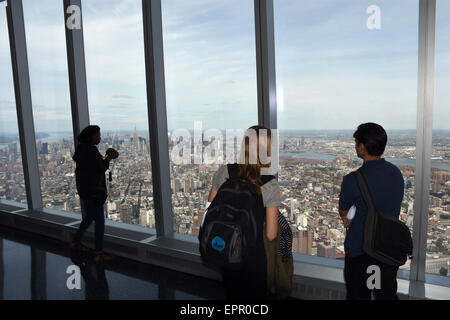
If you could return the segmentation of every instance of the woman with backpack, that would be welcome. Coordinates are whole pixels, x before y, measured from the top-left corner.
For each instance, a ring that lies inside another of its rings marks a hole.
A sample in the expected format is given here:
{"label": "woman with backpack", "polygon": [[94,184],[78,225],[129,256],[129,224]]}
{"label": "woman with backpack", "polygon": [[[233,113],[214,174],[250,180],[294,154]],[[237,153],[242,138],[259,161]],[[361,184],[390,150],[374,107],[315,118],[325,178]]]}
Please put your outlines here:
{"label": "woman with backpack", "polygon": [[[256,208],[251,210],[256,232],[255,242],[245,251],[245,258],[242,265],[237,269],[221,268],[226,299],[263,299],[268,297],[267,282],[267,261],[264,244],[264,237],[271,241],[277,237],[278,231],[278,209],[280,205],[280,188],[275,176],[261,175],[262,169],[271,167],[271,130],[261,126],[251,126],[246,132],[241,147],[240,159],[237,164],[225,165],[220,166],[213,177],[212,184],[208,199],[211,204],[206,214],[212,212],[212,207],[217,206],[218,199],[214,202],[216,196],[224,201],[222,196],[224,188],[240,190],[250,190],[257,203]],[[237,203],[230,203],[231,207]],[[233,199],[232,195],[227,199]],[[206,219],[205,224],[209,221]]]}

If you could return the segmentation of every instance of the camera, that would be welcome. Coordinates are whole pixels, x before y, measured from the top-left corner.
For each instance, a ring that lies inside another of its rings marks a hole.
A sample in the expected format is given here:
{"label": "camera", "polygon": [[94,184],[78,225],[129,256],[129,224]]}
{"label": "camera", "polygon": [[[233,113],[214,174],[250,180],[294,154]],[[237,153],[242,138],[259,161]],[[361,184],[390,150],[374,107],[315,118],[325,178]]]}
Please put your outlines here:
{"label": "camera", "polygon": [[106,155],[110,156],[113,159],[117,158],[119,155],[119,153],[115,150],[112,148],[108,148],[106,151]]}

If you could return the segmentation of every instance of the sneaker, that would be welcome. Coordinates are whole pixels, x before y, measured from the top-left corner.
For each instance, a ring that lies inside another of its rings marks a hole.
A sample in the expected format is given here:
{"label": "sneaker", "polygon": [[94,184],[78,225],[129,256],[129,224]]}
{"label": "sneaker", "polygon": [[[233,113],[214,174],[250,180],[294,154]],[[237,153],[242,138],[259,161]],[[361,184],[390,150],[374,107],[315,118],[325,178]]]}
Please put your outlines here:
{"label": "sneaker", "polygon": [[96,252],[95,258],[95,262],[99,262],[108,261],[112,260],[114,257],[106,254],[103,252],[98,252],[97,254]]}
{"label": "sneaker", "polygon": [[75,250],[79,250],[85,252],[87,252],[91,249],[87,247],[80,243],[81,242],[72,241],[70,244],[70,248]]}

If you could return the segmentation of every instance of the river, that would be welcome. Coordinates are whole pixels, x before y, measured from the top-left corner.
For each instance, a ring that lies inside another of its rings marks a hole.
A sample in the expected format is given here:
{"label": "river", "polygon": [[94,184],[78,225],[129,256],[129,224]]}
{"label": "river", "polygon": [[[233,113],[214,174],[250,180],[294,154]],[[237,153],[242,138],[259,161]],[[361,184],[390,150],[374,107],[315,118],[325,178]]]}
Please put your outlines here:
{"label": "river", "polygon": [[[312,151],[306,151],[308,152],[298,153],[284,152],[280,152],[280,156],[285,157],[301,158],[308,159],[323,160],[321,161],[331,162],[338,157],[328,154],[317,153]],[[415,167],[416,161],[412,159],[404,158],[391,158],[387,157],[386,160],[398,166],[406,166]],[[450,163],[432,161],[432,168],[437,168],[446,170],[450,170]]]}

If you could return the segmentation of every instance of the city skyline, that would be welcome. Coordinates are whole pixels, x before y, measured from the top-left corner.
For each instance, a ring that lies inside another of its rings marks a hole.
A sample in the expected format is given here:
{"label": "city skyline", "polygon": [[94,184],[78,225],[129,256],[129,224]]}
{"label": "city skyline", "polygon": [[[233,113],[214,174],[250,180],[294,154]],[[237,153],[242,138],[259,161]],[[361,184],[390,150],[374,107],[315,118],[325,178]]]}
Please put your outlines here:
{"label": "city skyline", "polygon": [[[378,1],[382,16],[381,30],[369,30],[366,25],[368,7],[373,1],[329,0],[311,1],[274,0],[275,58],[277,106],[277,125],[280,129],[280,151],[279,178],[282,201],[280,209],[294,232],[293,252],[343,259],[344,228],[336,211],[342,177],[362,164],[356,157],[352,135],[359,123],[376,122],[386,129],[389,139],[385,157],[396,159],[405,181],[405,194],[399,217],[412,229],[414,212],[415,169],[417,117],[418,1]],[[245,129],[258,122],[258,111],[254,13],[254,0],[213,1],[201,0],[194,2],[173,0],[162,2],[162,16],[167,120],[168,134],[178,128],[193,129],[195,120],[203,121],[205,130],[212,128]],[[113,162],[112,182],[108,184],[110,196],[105,206],[109,219],[152,228],[155,223],[147,109],[147,97],[141,0],[83,0],[83,26],[90,122],[101,126],[103,142],[98,147],[103,154],[107,146],[118,147],[121,156]],[[74,150],[63,7],[54,5],[54,0],[23,0],[33,113],[41,190],[44,208],[80,213],[80,200],[76,191],[72,154]],[[450,90],[450,46],[447,15],[450,2],[438,1],[436,25],[436,62],[430,185],[422,192],[429,192],[429,211],[427,237],[427,271],[438,275],[445,262],[449,264],[450,214],[450,129]],[[0,3],[0,26],[0,110],[0,198],[26,203],[8,35],[4,4]],[[170,182],[175,233],[195,235],[198,230],[212,177],[218,166],[201,164],[175,165],[169,158]],[[64,141],[58,136],[62,131],[68,136]]]}
{"label": "city skyline", "polygon": [[[358,128],[354,127],[356,128],[348,129],[343,128],[339,129],[322,129],[318,128],[314,129],[275,129],[282,133],[286,134],[290,132],[295,133],[305,133],[316,134],[320,132],[324,132],[337,133],[341,132],[346,133],[353,133]],[[119,130],[115,129],[101,128],[101,132],[108,134],[119,133],[123,134],[125,133],[129,134],[134,132],[134,123],[129,127],[132,129],[123,129]],[[58,130],[56,131],[46,130],[44,131],[36,131],[35,134],[42,134],[49,133],[54,134],[56,133],[72,135],[73,137],[73,131],[68,131],[66,130],[62,131]],[[387,133],[391,131],[395,133],[409,133],[416,132],[416,129],[385,129]],[[11,131],[0,131],[0,137],[3,136],[18,135],[18,129]],[[189,127],[180,127],[178,128],[168,128],[169,132],[179,129],[186,129],[191,132],[195,131]],[[450,133],[450,129],[433,129],[432,132],[439,132]],[[144,129],[137,129],[135,130],[139,133],[143,133],[148,135],[148,131]],[[249,127],[236,128],[241,129],[245,131]],[[201,131],[204,131],[216,128],[205,128]],[[216,129],[225,132],[226,129]],[[94,122],[92,125],[96,125]]]}
{"label": "city skyline", "polygon": [[[361,166],[361,160],[354,157],[354,143],[349,139],[344,139],[340,136],[282,136],[280,140],[280,151],[279,179],[282,203],[279,209],[289,222],[294,234],[293,252],[340,259],[344,257],[343,246],[345,231],[337,213],[337,204],[342,176]],[[117,221],[149,227],[154,227],[155,220],[150,157],[147,141],[136,133],[116,136],[104,136],[105,143],[98,146],[101,152],[109,145],[113,145],[113,139],[122,156],[115,161],[112,175],[112,182],[108,182],[110,196],[105,205],[108,218]],[[37,141],[39,168],[44,206],[51,209],[79,212],[79,198],[76,192],[74,180],[74,164],[71,158],[73,139],[66,139],[53,142]],[[203,215],[203,208],[211,182],[212,176],[217,169],[218,165],[176,165],[170,161],[170,168],[174,229],[177,233],[196,235]],[[433,168],[431,173],[430,198],[430,212],[427,248],[427,272],[440,273],[443,265],[450,260],[445,253],[449,251],[450,211],[450,169]],[[400,218],[412,229],[414,210],[414,166],[406,165],[398,165],[405,179],[405,194],[400,214]],[[9,179],[23,179],[21,171],[21,159],[16,144],[8,144],[8,149],[0,149],[0,175]],[[6,196],[11,199],[11,193],[15,194],[16,200],[27,203],[23,184],[14,183],[0,187],[0,199]],[[415,151],[402,143],[409,141],[400,138],[394,147],[386,150],[387,154],[402,158],[409,158]],[[339,155],[335,157],[322,157],[302,158],[301,154],[310,150],[319,155],[323,153]],[[449,148],[449,143],[437,149],[447,157]],[[410,268],[407,263],[402,269]]]}

